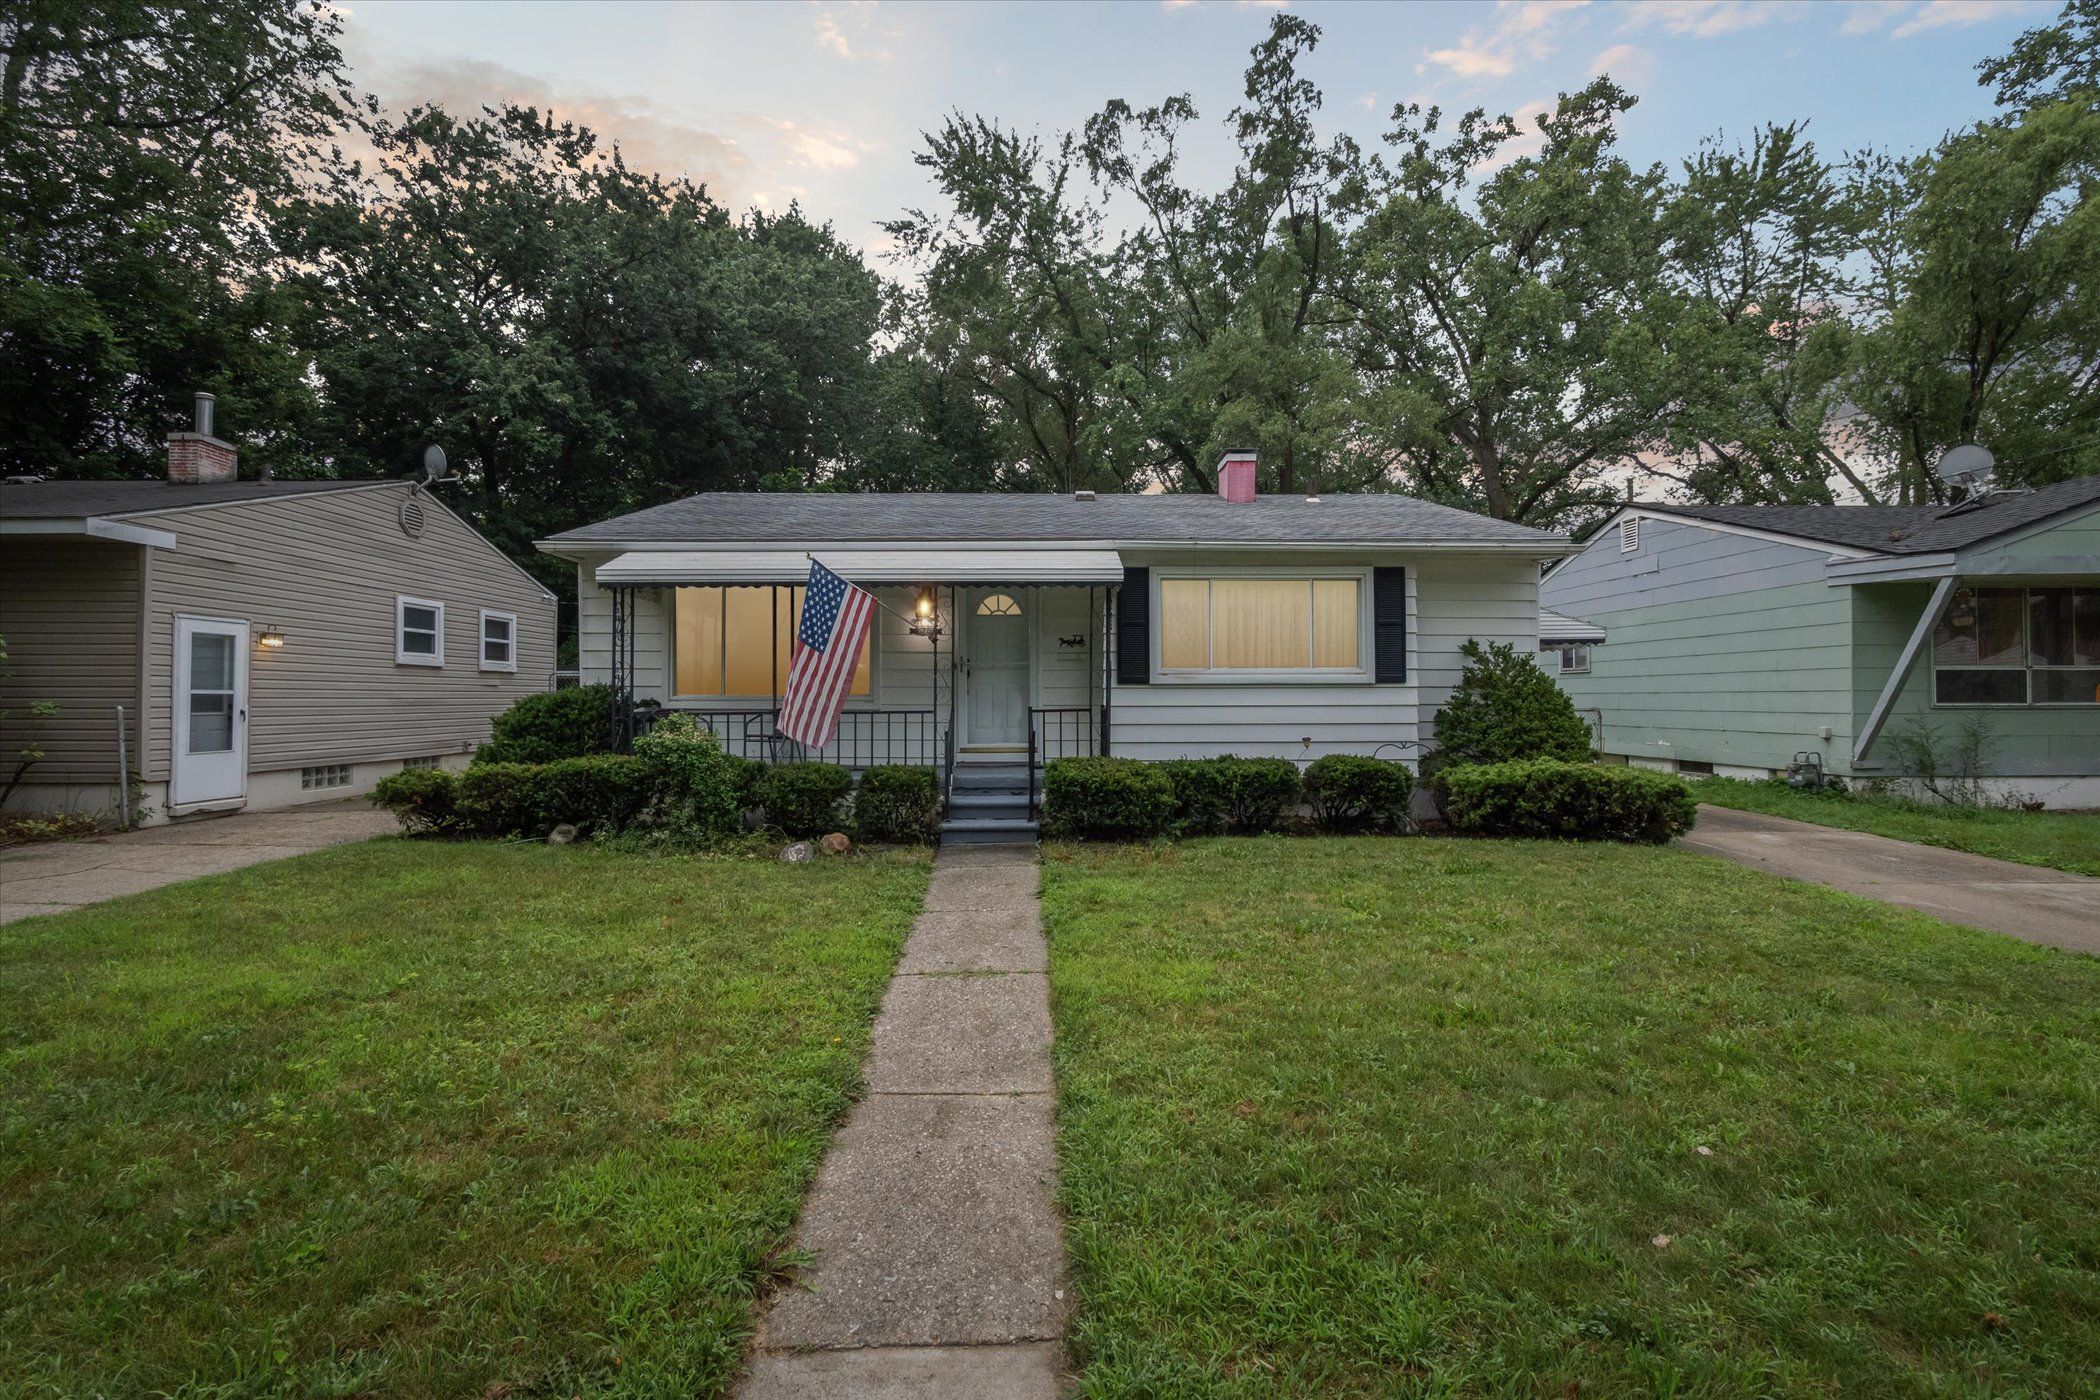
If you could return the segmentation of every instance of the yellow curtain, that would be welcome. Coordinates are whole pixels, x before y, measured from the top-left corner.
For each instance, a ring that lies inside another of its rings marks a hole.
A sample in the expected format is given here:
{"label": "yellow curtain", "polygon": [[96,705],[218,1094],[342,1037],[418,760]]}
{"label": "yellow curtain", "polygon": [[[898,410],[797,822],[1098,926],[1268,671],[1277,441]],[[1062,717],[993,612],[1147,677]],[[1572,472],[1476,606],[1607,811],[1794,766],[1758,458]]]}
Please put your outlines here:
{"label": "yellow curtain", "polygon": [[[798,586],[704,587],[678,588],[674,595],[674,695],[762,699],[785,692],[804,590]],[[861,698],[871,694],[873,626],[861,652],[850,693]]]}
{"label": "yellow curtain", "polygon": [[1163,579],[1161,583],[1161,664],[1164,669],[1201,669],[1209,666],[1208,614],[1210,581],[1205,579]]}
{"label": "yellow curtain", "polygon": [[1305,668],[1310,662],[1311,600],[1309,580],[1219,578],[1211,581],[1212,666],[1227,669],[1266,669]]}
{"label": "yellow curtain", "polygon": [[691,587],[674,590],[674,694],[686,696],[719,696],[722,692],[722,589],[715,587]]}
{"label": "yellow curtain", "polygon": [[1314,630],[1313,663],[1314,667],[1355,668],[1359,665],[1359,581],[1354,578],[1324,578],[1313,580],[1313,624]]}

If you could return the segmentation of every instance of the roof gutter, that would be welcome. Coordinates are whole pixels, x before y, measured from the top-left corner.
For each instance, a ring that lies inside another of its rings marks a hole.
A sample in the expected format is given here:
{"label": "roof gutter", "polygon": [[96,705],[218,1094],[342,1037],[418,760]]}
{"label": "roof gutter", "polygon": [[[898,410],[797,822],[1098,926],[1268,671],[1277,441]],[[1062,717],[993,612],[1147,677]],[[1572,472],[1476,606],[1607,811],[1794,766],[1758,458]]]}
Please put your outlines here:
{"label": "roof gutter", "polygon": [[956,549],[1016,551],[1035,550],[1077,550],[1214,551],[1223,549],[1282,552],[1367,550],[1559,557],[1581,553],[1581,548],[1564,536],[1543,533],[1537,541],[1370,540],[1355,539],[1272,541],[1236,539],[1214,540],[1077,539],[1006,541],[895,539],[866,539],[846,541],[691,539],[681,540],[576,540],[554,537],[533,541],[539,551],[567,559],[607,551],[619,552],[733,550],[779,550]]}

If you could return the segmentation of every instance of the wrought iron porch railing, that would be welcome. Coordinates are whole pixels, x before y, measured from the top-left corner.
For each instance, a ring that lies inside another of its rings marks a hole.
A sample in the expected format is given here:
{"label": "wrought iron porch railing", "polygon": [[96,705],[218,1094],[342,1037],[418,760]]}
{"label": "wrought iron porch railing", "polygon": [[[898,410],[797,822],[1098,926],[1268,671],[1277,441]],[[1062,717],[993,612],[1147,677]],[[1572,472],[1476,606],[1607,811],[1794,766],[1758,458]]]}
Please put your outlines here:
{"label": "wrought iron porch railing", "polygon": [[1028,807],[1030,820],[1039,818],[1042,771],[1047,762],[1057,758],[1088,756],[1097,752],[1096,711],[1091,707],[1033,708],[1029,709],[1029,752]]}
{"label": "wrought iron porch railing", "polygon": [[824,762],[855,769],[884,765],[939,767],[941,755],[939,727],[933,709],[848,709],[841,714],[838,733],[832,744],[819,748],[802,745],[777,733],[777,710],[689,710],[678,708],[716,735],[727,753],[768,762]]}

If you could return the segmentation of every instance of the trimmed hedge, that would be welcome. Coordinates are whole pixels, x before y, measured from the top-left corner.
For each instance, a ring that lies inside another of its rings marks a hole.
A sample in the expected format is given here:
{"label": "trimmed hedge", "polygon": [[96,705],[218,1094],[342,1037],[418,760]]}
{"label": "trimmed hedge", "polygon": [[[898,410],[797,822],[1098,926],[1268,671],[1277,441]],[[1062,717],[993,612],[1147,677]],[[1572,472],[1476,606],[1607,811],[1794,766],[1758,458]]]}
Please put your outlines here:
{"label": "trimmed hedge", "polygon": [[1386,831],[1406,830],[1410,823],[1409,808],[1414,788],[1414,775],[1404,764],[1358,755],[1332,754],[1313,761],[1304,775],[1305,790],[1318,825],[1329,832]]}
{"label": "trimmed hedge", "polygon": [[1058,758],[1046,765],[1043,824],[1052,834],[1081,839],[1144,839],[1166,834],[1176,813],[1175,788],[1163,765],[1132,759],[1101,757]]}
{"label": "trimmed hedge", "polygon": [[540,764],[567,758],[608,752],[612,746],[612,689],[607,685],[594,685],[532,694],[521,698],[491,721],[491,739],[476,751],[475,762]]}
{"label": "trimmed hedge", "polygon": [[842,830],[845,824],[841,809],[852,788],[852,775],[847,769],[826,763],[802,762],[773,766],[764,772],[758,784],[758,796],[768,822],[790,836],[807,837]]}
{"label": "trimmed hedge", "polygon": [[367,797],[370,802],[393,812],[405,833],[412,835],[436,835],[458,829],[457,796],[457,774],[441,768],[410,768],[381,779]]}
{"label": "trimmed hedge", "polygon": [[489,837],[542,836],[561,822],[587,829],[618,829],[631,823],[646,803],[653,784],[644,764],[634,757],[594,755],[544,764],[478,764],[458,774],[440,769],[411,769],[382,780],[370,795],[373,803],[391,809],[408,834],[463,834]]}
{"label": "trimmed hedge", "polygon": [[1659,844],[1692,828],[1696,806],[1687,784],[1672,776],[1643,769],[1549,760],[1464,766],[1447,769],[1438,779],[1445,818],[1454,831],[1487,836],[1620,841]]}
{"label": "trimmed hedge", "polygon": [[1246,835],[1278,830],[1302,799],[1303,783],[1298,767],[1287,759],[1221,756],[1212,758],[1171,760],[1157,764],[1171,783],[1175,804],[1171,827],[1177,835],[1202,835],[1229,831]]}
{"label": "trimmed hedge", "polygon": [[935,770],[923,767],[877,766],[863,772],[854,801],[854,820],[859,836],[865,840],[923,844],[937,839],[941,824],[940,788]]}

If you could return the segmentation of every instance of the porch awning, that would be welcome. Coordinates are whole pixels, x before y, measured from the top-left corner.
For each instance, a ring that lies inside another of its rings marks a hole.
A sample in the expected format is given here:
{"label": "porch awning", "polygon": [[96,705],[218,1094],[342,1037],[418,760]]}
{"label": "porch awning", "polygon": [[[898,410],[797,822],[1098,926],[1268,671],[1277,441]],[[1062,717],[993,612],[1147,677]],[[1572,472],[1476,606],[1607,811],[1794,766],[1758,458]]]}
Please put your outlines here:
{"label": "porch awning", "polygon": [[[815,557],[850,582],[863,585],[980,584],[1092,585],[1121,583],[1124,571],[1118,554],[1111,550],[1011,550],[913,548],[884,550],[821,550]],[[810,553],[799,550],[713,550],[705,551],[632,551],[598,566],[594,577],[600,585],[790,584],[805,581],[810,569]]]}

